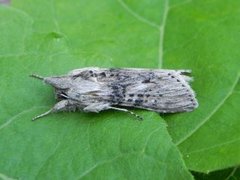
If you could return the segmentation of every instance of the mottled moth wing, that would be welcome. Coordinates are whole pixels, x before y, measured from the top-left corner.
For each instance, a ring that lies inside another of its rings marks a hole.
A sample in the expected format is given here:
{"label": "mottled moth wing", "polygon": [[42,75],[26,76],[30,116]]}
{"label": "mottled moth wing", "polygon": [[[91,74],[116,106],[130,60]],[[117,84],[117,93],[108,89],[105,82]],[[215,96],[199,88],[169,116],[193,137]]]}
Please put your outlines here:
{"label": "mottled moth wing", "polygon": [[83,78],[97,82],[105,84],[111,91],[108,96],[108,100],[112,106],[120,106],[135,107],[154,111],[164,113],[170,113],[179,112],[190,111],[197,107],[198,105],[195,95],[189,84],[188,84],[191,79],[192,78],[188,76],[190,72],[189,70],[160,70],[128,68],[118,69],[89,68],[88,68],[84,68],[82,69],[78,69],[70,72],[69,75],[74,76],[80,76]]}

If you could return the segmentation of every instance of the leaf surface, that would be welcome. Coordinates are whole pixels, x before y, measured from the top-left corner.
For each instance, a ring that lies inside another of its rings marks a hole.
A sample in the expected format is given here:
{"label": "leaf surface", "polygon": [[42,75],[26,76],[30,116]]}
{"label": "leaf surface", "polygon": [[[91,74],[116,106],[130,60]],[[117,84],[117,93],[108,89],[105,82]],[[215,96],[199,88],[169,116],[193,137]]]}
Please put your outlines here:
{"label": "leaf surface", "polygon": [[[142,123],[125,113],[112,111],[102,112],[98,114],[77,112],[52,114],[33,123],[31,118],[49,109],[55,103],[52,90],[41,82],[27,76],[34,73],[45,76],[63,74],[73,69],[90,66],[110,67],[125,66],[154,67],[158,65],[158,61],[145,61],[146,58],[150,60],[154,54],[156,60],[158,56],[158,43],[159,29],[134,17],[120,2],[105,1],[97,7],[96,2],[78,1],[59,2],[49,1],[14,1],[11,7],[4,6],[0,7],[1,28],[3,33],[0,34],[0,43],[2,48],[0,52],[0,86],[0,112],[1,116],[0,123],[0,177],[4,179],[10,178],[15,179],[131,179],[153,179],[157,177],[164,179],[174,179],[176,175],[181,179],[192,179],[192,175],[185,166],[181,154],[168,133],[166,124],[158,114],[151,112],[136,110],[144,119]],[[152,46],[152,51],[147,50],[148,46]],[[150,34],[149,38],[143,38]]]}

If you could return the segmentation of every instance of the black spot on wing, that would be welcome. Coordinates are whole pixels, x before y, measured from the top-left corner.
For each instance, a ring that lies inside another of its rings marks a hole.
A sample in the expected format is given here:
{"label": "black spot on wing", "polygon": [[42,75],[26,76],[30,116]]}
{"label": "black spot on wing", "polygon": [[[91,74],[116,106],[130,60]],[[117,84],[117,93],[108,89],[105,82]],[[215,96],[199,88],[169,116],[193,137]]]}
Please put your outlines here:
{"label": "black spot on wing", "polygon": [[136,99],[134,102],[134,106],[141,106],[143,102],[143,99]]}
{"label": "black spot on wing", "polygon": [[118,104],[124,101],[124,100],[126,96],[126,91],[125,86],[120,85],[122,84],[115,83],[113,83],[109,85],[110,89],[112,90],[111,95],[111,97],[112,103],[117,104]]}
{"label": "black spot on wing", "polygon": [[105,72],[101,72],[99,75],[102,77],[106,77],[106,73]]}
{"label": "black spot on wing", "polygon": [[146,79],[141,82],[143,83],[150,83],[150,79]]}

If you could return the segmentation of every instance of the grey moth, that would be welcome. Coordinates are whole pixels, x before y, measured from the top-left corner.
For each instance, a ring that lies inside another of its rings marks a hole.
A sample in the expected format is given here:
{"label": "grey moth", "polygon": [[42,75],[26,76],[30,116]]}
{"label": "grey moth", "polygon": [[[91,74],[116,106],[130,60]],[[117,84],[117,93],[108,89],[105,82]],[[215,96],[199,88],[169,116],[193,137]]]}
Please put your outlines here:
{"label": "grey moth", "polygon": [[141,119],[141,117],[126,109],[128,107],[140,108],[161,113],[169,113],[186,112],[191,111],[198,107],[198,103],[194,92],[188,83],[193,79],[189,76],[191,72],[190,70],[179,70],[157,69],[124,68],[107,68],[89,67],[87,68],[76,69],[65,75],[59,76],[43,77],[36,75],[30,75],[33,77],[39,79],[52,86],[55,91],[55,96],[57,103],[48,111],[33,118],[34,120],[53,112],[68,111],[76,111],[93,112],[97,113],[101,111],[111,109],[127,112]]}

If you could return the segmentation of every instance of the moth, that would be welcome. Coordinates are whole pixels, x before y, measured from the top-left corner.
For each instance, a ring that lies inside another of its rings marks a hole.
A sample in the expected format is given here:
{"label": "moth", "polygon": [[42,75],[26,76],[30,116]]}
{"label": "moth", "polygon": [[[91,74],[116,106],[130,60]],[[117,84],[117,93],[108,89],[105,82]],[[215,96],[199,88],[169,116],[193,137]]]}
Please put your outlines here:
{"label": "moth", "polygon": [[141,119],[141,117],[126,109],[126,107],[131,107],[149,110],[161,113],[169,113],[186,112],[191,111],[198,107],[198,103],[194,92],[188,83],[193,79],[189,76],[192,71],[188,70],[149,69],[131,68],[107,68],[89,67],[74,70],[69,72],[67,75],[46,77],[35,75],[30,75],[33,77],[39,79],[52,86],[55,91],[55,96],[57,103],[48,111],[33,118],[33,120],[40,118],[54,112],[67,111],[76,111],[93,112],[97,113],[101,111],[110,109],[127,112]]}

